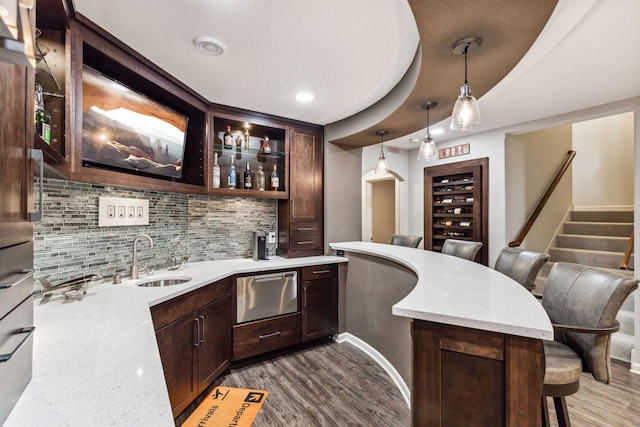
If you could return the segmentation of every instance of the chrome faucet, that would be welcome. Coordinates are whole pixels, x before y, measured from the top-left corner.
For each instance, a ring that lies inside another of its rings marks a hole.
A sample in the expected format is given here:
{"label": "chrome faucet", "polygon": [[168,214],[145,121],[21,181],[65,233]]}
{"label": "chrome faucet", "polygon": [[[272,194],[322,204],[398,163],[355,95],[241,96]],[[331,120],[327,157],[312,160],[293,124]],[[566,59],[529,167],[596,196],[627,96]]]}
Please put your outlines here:
{"label": "chrome faucet", "polygon": [[133,262],[131,273],[131,279],[133,280],[138,279],[138,274],[139,274],[137,262],[137,243],[139,239],[144,238],[148,239],[150,244],[150,248],[153,248],[153,240],[149,235],[145,234],[141,234],[136,236],[133,242],[133,252],[132,256]]}

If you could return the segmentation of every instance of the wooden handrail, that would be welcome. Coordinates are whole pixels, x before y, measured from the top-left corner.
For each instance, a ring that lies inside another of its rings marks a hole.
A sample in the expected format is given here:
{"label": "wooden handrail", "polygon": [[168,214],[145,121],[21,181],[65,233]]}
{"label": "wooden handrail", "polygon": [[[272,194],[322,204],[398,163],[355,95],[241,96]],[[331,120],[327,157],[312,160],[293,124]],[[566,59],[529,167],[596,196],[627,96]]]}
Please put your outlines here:
{"label": "wooden handrail", "polygon": [[519,247],[536,220],[543,208],[560,181],[564,174],[567,170],[576,154],[575,150],[568,150],[567,157],[548,186],[542,197],[538,202],[536,206],[514,240],[508,243],[508,247]]}
{"label": "wooden handrail", "polygon": [[632,230],[626,249],[624,253],[622,263],[621,261],[620,269],[628,270],[632,270],[632,268],[629,268],[628,265],[633,248],[634,244],[634,231]]}

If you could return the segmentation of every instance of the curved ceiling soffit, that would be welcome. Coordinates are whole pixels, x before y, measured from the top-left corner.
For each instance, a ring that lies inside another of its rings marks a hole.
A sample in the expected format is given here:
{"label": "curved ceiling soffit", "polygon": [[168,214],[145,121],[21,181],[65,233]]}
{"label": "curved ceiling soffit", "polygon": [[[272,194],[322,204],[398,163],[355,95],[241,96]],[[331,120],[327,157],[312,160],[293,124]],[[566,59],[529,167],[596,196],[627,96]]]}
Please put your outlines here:
{"label": "curved ceiling soffit", "polygon": [[[464,58],[451,52],[451,46],[457,41],[466,37],[479,37],[483,41],[478,49],[468,55],[468,80],[475,98],[479,98],[501,81],[517,64],[533,44],[549,19],[558,0],[511,0],[507,2],[498,0],[460,0],[444,2],[440,0],[408,0],[414,16],[420,36],[419,61],[414,59],[413,67],[417,62],[419,70],[412,90],[406,91],[407,80],[411,81],[411,67],[399,84],[387,95],[373,106],[354,116],[326,126],[327,139],[338,145],[350,147],[362,147],[379,143],[379,137],[375,135],[376,130],[389,130],[388,141],[426,128],[426,113],[420,106],[427,100],[438,102],[438,106],[430,112],[430,121],[435,124],[449,117],[464,79]],[[403,102],[393,110],[389,111],[390,105],[393,109],[398,103],[389,101],[388,97],[397,98],[397,90],[409,92]],[[382,108],[376,108],[377,104],[384,105],[389,113],[384,119],[379,118]],[[354,132],[347,136],[340,136],[350,125]]]}

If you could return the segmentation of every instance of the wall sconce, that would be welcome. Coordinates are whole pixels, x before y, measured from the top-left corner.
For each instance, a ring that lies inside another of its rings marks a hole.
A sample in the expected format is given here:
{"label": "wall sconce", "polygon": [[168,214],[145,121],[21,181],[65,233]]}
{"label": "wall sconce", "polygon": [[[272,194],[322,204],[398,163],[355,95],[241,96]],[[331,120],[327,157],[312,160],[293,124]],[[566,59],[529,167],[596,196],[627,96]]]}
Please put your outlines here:
{"label": "wall sconce", "polygon": [[376,164],[375,173],[389,173],[388,163],[385,157],[383,149],[383,139],[384,135],[388,134],[389,132],[385,130],[379,130],[381,131],[376,131],[376,135],[380,136],[380,147],[381,149],[379,157]]}
{"label": "wall sconce", "polygon": [[437,102],[433,101],[428,101],[421,105],[421,108],[427,110],[427,123],[425,135],[422,139],[420,147],[418,153],[418,161],[426,162],[427,161],[433,161],[437,159],[437,150],[436,145],[434,141],[431,137],[430,130],[429,111],[437,106]]}
{"label": "wall sconce", "polygon": [[450,127],[452,130],[467,131],[475,129],[479,127],[481,122],[479,109],[476,98],[472,95],[470,86],[467,80],[467,54],[474,51],[481,45],[481,38],[469,37],[456,41],[451,48],[452,52],[459,55],[464,55],[464,62],[465,66],[464,73],[464,83],[461,88],[461,93],[458,97],[453,109]]}

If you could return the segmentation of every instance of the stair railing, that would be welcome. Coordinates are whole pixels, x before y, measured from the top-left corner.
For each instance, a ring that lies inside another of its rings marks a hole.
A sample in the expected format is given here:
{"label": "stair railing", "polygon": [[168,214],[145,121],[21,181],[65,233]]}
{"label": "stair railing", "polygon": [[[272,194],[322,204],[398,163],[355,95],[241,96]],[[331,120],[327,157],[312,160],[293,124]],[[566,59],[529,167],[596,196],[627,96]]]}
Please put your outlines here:
{"label": "stair railing", "polygon": [[575,150],[569,150],[567,153],[567,157],[547,187],[542,197],[538,202],[534,209],[514,240],[508,243],[508,247],[519,247],[522,243],[528,233],[539,215],[567,170],[576,154]]}
{"label": "stair railing", "polygon": [[619,268],[625,270],[632,270],[634,269],[628,267],[628,265],[633,248],[634,244],[634,231],[632,230],[626,249],[624,253],[623,258],[621,264]]}

